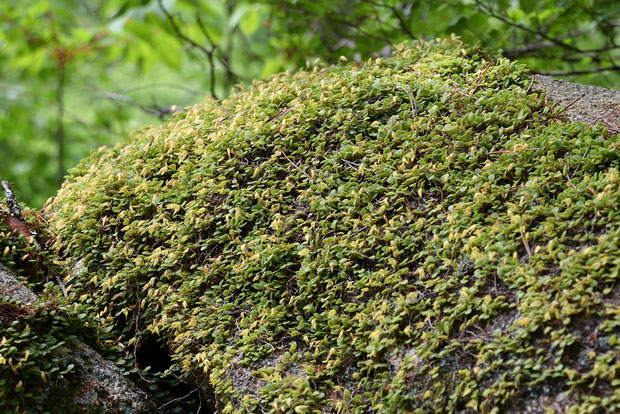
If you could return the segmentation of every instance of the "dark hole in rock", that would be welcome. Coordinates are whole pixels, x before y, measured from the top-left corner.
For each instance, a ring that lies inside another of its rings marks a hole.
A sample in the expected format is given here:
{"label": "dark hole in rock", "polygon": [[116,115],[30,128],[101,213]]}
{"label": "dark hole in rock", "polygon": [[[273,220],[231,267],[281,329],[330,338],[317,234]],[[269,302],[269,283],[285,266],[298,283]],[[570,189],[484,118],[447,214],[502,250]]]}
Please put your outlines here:
{"label": "dark hole in rock", "polygon": [[148,334],[142,335],[135,353],[136,363],[139,369],[146,370],[149,366],[152,373],[160,373],[168,369],[172,364],[171,357],[167,348],[158,337],[149,333]]}
{"label": "dark hole in rock", "polygon": [[158,398],[161,402],[160,412],[211,414],[216,413],[210,388],[202,386],[198,388],[194,385],[182,382],[173,375],[163,375],[164,372],[172,366],[172,359],[168,348],[162,339],[150,333],[145,333],[139,340],[135,354],[135,360],[137,367],[141,370],[146,370],[155,376],[154,381],[146,387],[152,392],[156,392]]}

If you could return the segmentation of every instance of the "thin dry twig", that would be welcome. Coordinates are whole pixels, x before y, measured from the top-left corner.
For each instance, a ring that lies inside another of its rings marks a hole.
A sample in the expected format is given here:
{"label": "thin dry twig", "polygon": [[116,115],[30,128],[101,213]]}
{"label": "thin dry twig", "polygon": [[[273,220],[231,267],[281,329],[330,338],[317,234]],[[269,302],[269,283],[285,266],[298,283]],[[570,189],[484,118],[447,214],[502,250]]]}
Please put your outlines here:
{"label": "thin dry twig", "polygon": [[283,151],[280,151],[290,164],[305,176],[312,182],[314,182],[314,180],[306,173],[297,166]]}
{"label": "thin dry twig", "polygon": [[410,99],[410,101],[412,113],[413,118],[417,117],[417,106],[414,99],[412,91],[410,85],[406,90],[401,84],[402,89],[407,93]]}
{"label": "thin dry twig", "polygon": [[[513,151],[509,150],[499,150],[495,151],[491,151],[486,153],[487,155],[504,154],[511,154],[518,155],[518,152]],[[533,151],[542,150],[542,148],[538,147],[534,148],[523,148],[520,150],[525,151]]]}
{"label": "thin dry twig", "polygon": [[489,61],[485,68],[479,73],[474,81],[459,98],[458,101],[460,101],[463,95],[468,97],[467,102],[472,98],[472,94],[476,89],[482,81],[482,79],[493,63],[492,59],[491,61]]}
{"label": "thin dry twig", "polygon": [[573,105],[581,99],[587,94],[585,93],[582,94],[582,95],[575,99],[563,108],[559,113],[562,113],[566,111]]}
{"label": "thin dry twig", "polygon": [[275,116],[269,120],[269,122],[280,119],[281,118],[285,115],[292,110],[292,106],[290,107],[288,107],[282,110]]}
{"label": "thin dry twig", "polygon": [[178,401],[181,401],[190,396],[192,394],[199,390],[196,388],[194,389],[185,395],[174,399],[169,401],[166,403],[158,407],[158,410],[160,410],[165,407],[169,405]]}
{"label": "thin dry twig", "polygon": [[532,255],[532,252],[528,243],[526,235],[524,234],[523,227],[520,227],[519,232],[520,230],[521,237],[525,248],[527,252],[529,257],[533,256]]}
{"label": "thin dry twig", "polygon": [[532,74],[530,83],[526,91],[526,95],[529,94],[530,91],[534,83],[534,77]]}
{"label": "thin dry twig", "polygon": [[63,294],[63,297],[68,297],[68,294],[66,289],[66,285],[62,279],[59,275],[55,275],[55,278],[57,282],[60,287]]}

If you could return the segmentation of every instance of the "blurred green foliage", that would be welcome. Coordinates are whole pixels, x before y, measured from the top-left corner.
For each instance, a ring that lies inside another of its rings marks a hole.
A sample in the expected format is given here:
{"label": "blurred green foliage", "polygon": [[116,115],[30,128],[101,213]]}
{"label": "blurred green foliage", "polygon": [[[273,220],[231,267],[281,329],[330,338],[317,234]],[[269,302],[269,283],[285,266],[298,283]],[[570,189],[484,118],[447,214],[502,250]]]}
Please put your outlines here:
{"label": "blurred green foliage", "polygon": [[175,104],[178,108],[201,101],[203,95],[227,96],[235,84],[301,66],[318,57],[334,63],[341,56],[360,61],[374,54],[391,54],[390,44],[411,38],[434,38],[456,33],[466,41],[495,49],[511,58],[523,60],[536,71],[556,73],[581,73],[571,78],[586,83],[614,86],[618,84],[618,3],[610,0],[534,0],[490,1],[462,0],[405,2],[388,0],[260,0],[113,0],[102,2],[91,0],[10,0],[0,3],[0,177],[15,182],[19,198],[36,207],[56,191],[65,171],[97,146],[114,144],[132,131],[167,117]]}

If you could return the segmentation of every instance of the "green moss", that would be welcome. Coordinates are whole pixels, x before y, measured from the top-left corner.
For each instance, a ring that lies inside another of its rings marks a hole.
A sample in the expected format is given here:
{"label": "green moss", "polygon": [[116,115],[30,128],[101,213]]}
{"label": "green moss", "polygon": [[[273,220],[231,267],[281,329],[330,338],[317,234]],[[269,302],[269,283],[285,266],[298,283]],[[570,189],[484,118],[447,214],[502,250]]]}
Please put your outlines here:
{"label": "green moss", "polygon": [[74,368],[62,358],[62,349],[70,340],[75,338],[76,320],[71,321],[66,312],[61,308],[49,303],[39,303],[26,307],[16,302],[10,302],[3,299],[0,303],[0,370],[0,412],[25,412],[26,408],[33,409],[40,408],[42,395],[47,386],[60,380]]}
{"label": "green moss", "polygon": [[[572,412],[620,409],[618,276],[620,228],[618,135],[609,136],[603,128],[563,122],[540,92],[531,92],[527,69],[505,59],[489,60],[454,39],[430,44],[401,45],[393,57],[333,67],[309,67],[307,72],[282,74],[257,83],[222,102],[210,101],[178,114],[176,121],[136,133],[129,142],[94,154],[76,168],[48,209],[58,251],[88,269],[68,280],[71,297],[123,335],[128,346],[147,329],[168,341],[173,354],[175,372],[185,378],[209,378],[221,411],[333,412],[473,411],[494,412],[565,392],[562,404]],[[251,367],[259,387],[229,381],[240,368]]]}

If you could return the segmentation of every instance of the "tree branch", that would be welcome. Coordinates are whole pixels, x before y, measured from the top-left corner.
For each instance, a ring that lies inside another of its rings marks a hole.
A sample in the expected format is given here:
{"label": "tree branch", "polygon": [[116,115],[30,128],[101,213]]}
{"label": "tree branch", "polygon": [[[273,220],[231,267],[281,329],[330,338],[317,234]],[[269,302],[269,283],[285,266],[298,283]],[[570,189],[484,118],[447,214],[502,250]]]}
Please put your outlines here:
{"label": "tree branch", "polygon": [[144,84],[133,88],[127,89],[123,91],[124,94],[128,94],[136,92],[143,90],[150,90],[154,88],[164,88],[177,89],[179,90],[195,96],[203,95],[194,89],[181,85],[171,83],[159,82],[153,82],[155,83]]}
{"label": "tree branch", "polygon": [[373,5],[390,9],[398,21],[401,29],[412,39],[415,40],[419,38],[413,34],[409,28],[406,21],[404,17],[397,8],[397,7],[381,3],[371,0],[363,0],[366,2]]}
{"label": "tree branch", "polygon": [[155,116],[162,120],[166,116],[172,114],[176,108],[174,106],[160,107],[162,106],[152,105],[148,106],[140,103],[125,95],[114,93],[103,92],[95,96],[95,98],[99,98],[111,100],[124,103],[138,108],[147,113]]}
{"label": "tree branch", "polygon": [[215,92],[215,73],[214,56],[215,48],[213,44],[210,50],[206,48],[189,37],[182,32],[171,14],[164,6],[162,0],[157,0],[160,8],[172,26],[177,36],[186,42],[193,48],[195,48],[202,52],[207,58],[210,68],[210,88],[211,94],[214,98],[218,99],[218,98]]}
{"label": "tree branch", "polygon": [[[551,48],[555,46],[553,43],[547,43],[539,41],[535,41],[526,44],[519,48],[508,49],[504,50],[503,55],[509,58],[515,58],[531,52]],[[582,29],[580,30],[575,30],[558,37],[555,39],[562,41],[575,38],[589,32],[589,30]],[[592,50],[592,52],[601,51],[600,49],[596,50]]]}
{"label": "tree branch", "polygon": [[482,11],[490,16],[503,22],[511,26],[515,27],[519,29],[541,37],[562,48],[570,50],[577,53],[583,54],[585,52],[580,49],[574,46],[567,44],[556,38],[549,36],[546,32],[534,29],[518,23],[498,13],[490,7],[489,7],[480,0],[474,0],[478,6]]}

